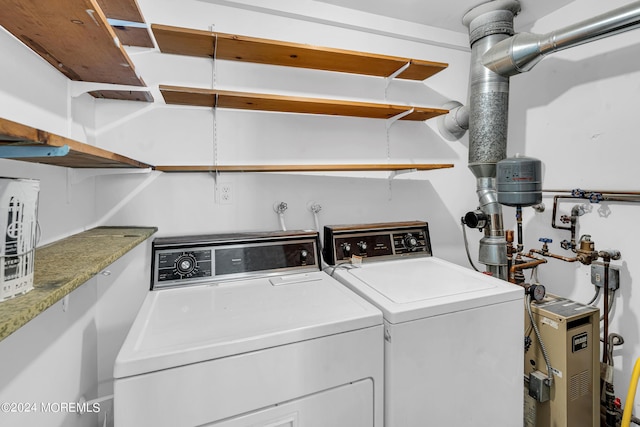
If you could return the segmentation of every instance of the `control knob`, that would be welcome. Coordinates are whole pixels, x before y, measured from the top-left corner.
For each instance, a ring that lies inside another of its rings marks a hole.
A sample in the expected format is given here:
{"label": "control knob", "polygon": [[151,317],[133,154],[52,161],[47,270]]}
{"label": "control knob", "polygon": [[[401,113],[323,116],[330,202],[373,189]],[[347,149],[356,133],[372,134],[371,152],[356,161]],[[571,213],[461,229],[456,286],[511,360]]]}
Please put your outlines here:
{"label": "control knob", "polygon": [[189,277],[197,271],[197,263],[195,255],[192,253],[184,253],[176,259],[175,269],[178,274],[184,277]]}
{"label": "control knob", "polygon": [[351,252],[351,244],[347,242],[344,242],[341,246],[343,253],[345,257],[349,257]]}
{"label": "control knob", "polygon": [[367,247],[368,247],[367,242],[363,241],[360,241],[358,244],[358,246],[360,250],[361,253],[366,253]]}
{"label": "control knob", "polygon": [[414,237],[411,233],[407,233],[409,234],[405,235],[403,241],[406,248],[411,251],[416,249],[418,245],[418,241],[416,237]]}
{"label": "control knob", "polygon": [[306,264],[308,256],[308,251],[304,249],[300,251],[300,260],[302,264]]}

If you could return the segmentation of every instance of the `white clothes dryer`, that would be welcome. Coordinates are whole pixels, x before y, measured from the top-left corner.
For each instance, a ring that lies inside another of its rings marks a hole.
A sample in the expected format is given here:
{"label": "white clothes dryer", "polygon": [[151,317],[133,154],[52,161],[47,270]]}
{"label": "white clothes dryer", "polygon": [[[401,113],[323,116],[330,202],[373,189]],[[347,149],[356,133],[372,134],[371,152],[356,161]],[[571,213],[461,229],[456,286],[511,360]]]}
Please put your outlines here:
{"label": "white clothes dryer", "polygon": [[523,411],[524,291],[521,287],[465,268],[432,256],[427,222],[413,222],[325,226],[325,259],[333,266],[328,269],[334,277],[383,311],[385,328],[385,427],[472,426],[477,427],[514,426],[523,425]]}
{"label": "white clothes dryer", "polygon": [[355,427],[383,427],[383,319],[379,310],[320,270],[317,232],[302,231],[156,238],[153,243],[153,263],[152,286],[116,359],[114,370],[114,418],[116,427],[166,426],[267,427]]}

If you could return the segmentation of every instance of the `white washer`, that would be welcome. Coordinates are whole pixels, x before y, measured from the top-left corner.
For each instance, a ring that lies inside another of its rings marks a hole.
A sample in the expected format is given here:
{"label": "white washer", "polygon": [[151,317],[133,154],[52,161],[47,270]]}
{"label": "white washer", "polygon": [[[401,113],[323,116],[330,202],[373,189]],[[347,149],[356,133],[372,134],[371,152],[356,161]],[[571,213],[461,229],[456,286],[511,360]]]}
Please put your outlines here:
{"label": "white washer", "polygon": [[309,426],[383,427],[383,320],[379,310],[320,270],[317,232],[276,232],[259,234],[243,234],[154,239],[153,284],[116,359],[114,371],[114,415],[116,427],[164,426],[285,427]]}
{"label": "white washer", "polygon": [[431,256],[431,250],[427,222],[413,222],[332,226],[325,227],[325,256],[334,277],[381,309],[385,320],[385,427],[464,426],[521,426],[523,421],[523,288]]}

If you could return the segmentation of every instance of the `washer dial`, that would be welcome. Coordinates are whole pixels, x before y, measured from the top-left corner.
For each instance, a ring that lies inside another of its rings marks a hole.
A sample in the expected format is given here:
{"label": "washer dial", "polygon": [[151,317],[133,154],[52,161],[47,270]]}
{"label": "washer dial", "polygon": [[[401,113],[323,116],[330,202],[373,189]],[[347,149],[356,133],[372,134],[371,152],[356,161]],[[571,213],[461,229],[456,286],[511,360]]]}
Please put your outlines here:
{"label": "washer dial", "polygon": [[190,252],[186,252],[181,255],[176,259],[175,266],[175,272],[179,275],[183,277],[190,277],[194,275],[198,271],[197,262],[196,256]]}

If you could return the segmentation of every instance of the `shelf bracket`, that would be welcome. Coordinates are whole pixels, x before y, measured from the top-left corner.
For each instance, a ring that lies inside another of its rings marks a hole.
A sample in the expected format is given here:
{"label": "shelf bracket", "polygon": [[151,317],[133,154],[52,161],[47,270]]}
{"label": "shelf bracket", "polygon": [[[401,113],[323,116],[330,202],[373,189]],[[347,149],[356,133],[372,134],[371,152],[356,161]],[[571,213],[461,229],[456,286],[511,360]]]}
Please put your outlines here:
{"label": "shelf bracket", "polygon": [[402,112],[394,116],[389,118],[386,120],[386,124],[387,130],[397,121],[410,114],[414,112],[414,108],[409,108],[411,109]]}
{"label": "shelf bracket", "polygon": [[385,91],[384,89],[385,100],[387,99],[388,91],[390,84],[397,76],[403,72],[411,65],[411,61],[409,61],[397,70],[387,77],[385,79]]}
{"label": "shelf bracket", "polygon": [[400,74],[406,70],[411,65],[411,61],[409,61],[396,71],[387,77],[388,81],[390,81],[397,77]]}
{"label": "shelf bracket", "polygon": [[67,172],[67,179],[69,184],[76,184],[88,178],[102,176],[120,175],[139,174],[147,174],[151,172],[153,168],[126,168],[104,169],[97,169],[87,168],[77,169],[69,168]]}
{"label": "shelf bracket", "polygon": [[416,172],[419,170],[416,168],[410,168],[412,169],[407,169],[397,170],[391,171],[389,175],[389,180],[391,180],[397,176],[403,174]]}
{"label": "shelf bracket", "polygon": [[137,22],[117,19],[109,18],[107,18],[107,23],[113,27],[124,27],[139,28],[143,28],[148,29],[149,25],[143,22]]}
{"label": "shelf bracket", "polygon": [[388,178],[387,183],[388,181],[388,193],[389,195],[388,200],[391,201],[392,199],[393,193],[392,182],[395,177],[402,174],[410,173],[418,171],[417,167],[416,168],[409,169],[395,170],[390,172]]}
{"label": "shelf bracket", "polygon": [[69,145],[64,145],[59,147],[41,146],[11,145],[7,145],[5,146],[0,146],[0,158],[24,158],[47,157],[61,157],[67,155],[69,152]]}
{"label": "shelf bracket", "polygon": [[69,97],[76,98],[88,92],[104,90],[117,91],[144,92],[151,91],[147,86],[137,86],[105,83],[78,81],[68,80]]}

